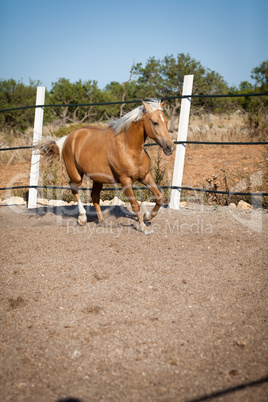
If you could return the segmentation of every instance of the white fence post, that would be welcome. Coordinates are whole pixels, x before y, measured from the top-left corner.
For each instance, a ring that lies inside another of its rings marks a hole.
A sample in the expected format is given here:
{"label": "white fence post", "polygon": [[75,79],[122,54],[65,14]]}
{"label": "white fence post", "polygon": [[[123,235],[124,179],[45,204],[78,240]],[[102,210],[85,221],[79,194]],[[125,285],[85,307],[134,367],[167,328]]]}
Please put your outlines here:
{"label": "white fence post", "polygon": [[[35,109],[34,131],[33,136],[33,146],[35,146],[42,138],[43,117],[44,109],[43,107],[39,107]],[[32,154],[31,163],[30,182],[30,186],[38,186],[39,172],[40,155],[39,151],[33,149]],[[37,196],[37,188],[30,187],[29,191],[28,204],[28,208],[36,208]],[[37,87],[36,101],[36,105],[44,105],[45,99],[45,87]]]}
{"label": "white fence post", "polygon": [[[187,141],[187,136],[189,120],[191,101],[191,97],[187,98],[183,98],[181,102],[181,107],[177,140],[178,141]],[[186,147],[186,143],[182,144],[176,144],[176,151],[174,169],[172,186],[181,187],[182,183],[184,163]],[[180,198],[181,194],[181,189],[172,189],[171,195],[170,206],[171,209],[179,209]],[[192,95],[192,91],[193,81],[194,75],[188,75],[184,77],[183,90],[182,95]]]}

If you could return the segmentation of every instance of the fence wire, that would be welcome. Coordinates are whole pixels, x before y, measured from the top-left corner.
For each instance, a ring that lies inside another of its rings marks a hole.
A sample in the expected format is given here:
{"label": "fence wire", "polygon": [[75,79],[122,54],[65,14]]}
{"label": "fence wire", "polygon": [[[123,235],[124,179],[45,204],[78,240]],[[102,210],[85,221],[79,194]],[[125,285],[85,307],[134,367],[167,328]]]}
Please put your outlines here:
{"label": "fence wire", "polygon": [[[268,143],[268,142],[263,141],[259,142],[224,142],[202,141],[175,141],[172,143],[177,144],[185,144],[214,145],[267,145]],[[23,149],[31,149],[35,147],[33,146],[22,146],[20,147],[19,147],[0,148],[0,152],[3,151],[7,151]],[[146,147],[155,146],[159,144],[155,143],[149,143],[144,145]]]}
{"label": "fence wire", "polygon": [[[194,191],[198,192],[211,193],[226,195],[257,196],[255,197],[268,196],[268,193],[260,192],[249,193],[245,192],[237,192],[229,191],[213,190],[197,188],[180,186],[156,186],[161,190],[168,189]],[[6,190],[19,189],[28,189],[32,188],[37,189],[53,189],[66,190],[70,190],[71,188],[67,186],[51,186],[47,185],[43,186],[33,186],[27,185],[25,186],[20,186],[6,187],[0,188],[0,191]],[[103,188],[102,191],[123,191],[124,189],[120,187],[111,187],[107,188]],[[91,191],[93,187],[79,187],[79,190],[86,191]],[[132,189],[135,190],[148,190],[148,187],[137,187],[133,186]]]}
{"label": "fence wire", "polygon": [[[65,107],[78,107],[101,106],[116,105],[123,104],[140,103],[143,101],[149,101],[152,99],[146,99],[142,100],[138,99],[136,100],[123,101],[105,102],[81,103],[73,104],[75,103],[67,104],[55,104],[33,105],[16,107],[14,108],[0,109],[0,113],[3,112],[14,111],[18,110],[38,108]],[[268,96],[268,92],[261,92],[263,93],[239,94],[217,94],[219,95],[214,94],[194,95],[195,94],[189,95],[180,95],[168,97],[162,97],[160,101],[167,100],[179,99],[190,98],[210,98],[245,97]]]}
{"label": "fence wire", "polygon": [[[0,109],[0,112],[6,112],[32,108],[61,107],[77,107],[79,106],[83,107],[94,106],[124,104],[139,103],[143,100],[132,100],[128,101],[121,101],[100,103],[98,102],[94,103],[72,104],[58,104],[36,105],[26,106],[4,109]],[[258,196],[267,196],[268,194],[263,192],[253,193],[238,192],[202,189],[199,188],[171,186],[158,186],[159,189],[184,190],[208,193],[227,195]],[[197,95],[181,95],[161,98],[161,100],[167,100],[189,98],[212,98],[245,97],[268,96],[268,92],[263,93],[241,94]],[[267,145],[268,142],[230,142],[196,141],[174,141],[174,144],[192,144],[215,145]],[[70,187],[60,186],[17,186],[0,188],[0,191],[16,189],[31,189],[29,188],[55,189],[70,190]],[[1,148],[0,151],[8,151],[22,149],[30,149],[35,147],[33,146],[23,146],[21,147],[17,147]],[[123,188],[104,188],[103,191],[114,191],[118,190],[122,192]],[[135,190],[146,190],[148,187],[131,187]],[[84,191],[88,190],[92,190],[92,188],[84,187],[80,187],[80,190]],[[145,147],[158,145],[155,143],[145,144]],[[149,99],[144,99],[148,101]]]}

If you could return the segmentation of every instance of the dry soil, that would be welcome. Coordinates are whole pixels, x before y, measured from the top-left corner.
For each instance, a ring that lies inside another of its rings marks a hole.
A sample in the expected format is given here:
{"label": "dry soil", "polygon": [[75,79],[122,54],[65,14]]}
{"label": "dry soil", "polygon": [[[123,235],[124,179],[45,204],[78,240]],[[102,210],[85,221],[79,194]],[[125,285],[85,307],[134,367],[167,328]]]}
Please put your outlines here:
{"label": "dry soil", "polygon": [[106,208],[107,227],[101,227],[96,224],[94,211],[88,206],[88,223],[84,228],[76,225],[77,207],[40,208],[29,212],[25,207],[0,206],[1,264],[1,353],[0,400],[5,401],[24,402],[73,400],[82,401],[237,401],[246,402],[267,400],[268,393],[267,342],[267,238],[268,214],[262,210],[239,211],[227,208],[190,204],[176,212],[164,207],[152,222],[153,235],[145,236],[137,230],[137,222],[133,214],[123,207]]}

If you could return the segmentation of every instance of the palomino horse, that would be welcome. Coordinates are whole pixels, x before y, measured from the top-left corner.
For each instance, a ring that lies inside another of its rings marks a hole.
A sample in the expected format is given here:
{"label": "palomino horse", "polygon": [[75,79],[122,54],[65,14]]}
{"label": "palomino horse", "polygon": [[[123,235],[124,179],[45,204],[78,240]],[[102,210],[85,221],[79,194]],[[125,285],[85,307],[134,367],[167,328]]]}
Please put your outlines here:
{"label": "palomino horse", "polygon": [[[174,145],[170,137],[167,127],[167,118],[162,112],[165,102],[153,100],[138,107],[117,120],[113,120],[105,130],[92,126],[83,127],[56,141],[46,141],[40,148],[41,153],[47,156],[58,155],[62,156],[70,181],[71,190],[77,200],[79,211],[78,221],[80,225],[85,225],[87,221],[86,211],[83,206],[78,194],[78,187],[81,185],[84,173],[94,181],[91,196],[100,224],[104,221],[103,215],[99,203],[101,190],[104,183],[121,183],[125,192],[138,219],[141,231],[145,234],[149,233],[144,222],[154,218],[163,202],[163,196],[157,187],[150,172],[150,159],[144,148],[145,141],[148,136],[154,140],[163,150],[166,155],[171,155],[174,150]],[[134,196],[132,185],[135,181],[139,181],[148,187],[156,197],[156,203],[153,209],[142,217],[139,204]]]}

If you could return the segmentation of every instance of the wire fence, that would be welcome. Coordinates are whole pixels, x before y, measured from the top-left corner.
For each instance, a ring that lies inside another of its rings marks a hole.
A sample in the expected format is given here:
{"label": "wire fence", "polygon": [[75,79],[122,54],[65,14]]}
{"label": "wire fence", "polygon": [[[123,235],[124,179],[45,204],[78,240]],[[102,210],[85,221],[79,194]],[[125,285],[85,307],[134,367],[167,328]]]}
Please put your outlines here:
{"label": "wire fence", "polygon": [[[0,109],[0,112],[6,112],[27,109],[39,108],[66,107],[78,107],[101,106],[116,105],[123,104],[140,103],[142,102],[141,98],[136,100],[123,101],[105,102],[79,103],[61,104],[55,104],[33,105],[16,107],[12,108]],[[245,97],[268,96],[268,92],[260,92],[262,93],[238,94],[215,94],[193,95],[195,94],[189,95],[181,95],[166,97],[162,97],[161,100],[171,100],[175,99],[194,98],[224,98]],[[145,102],[152,99],[144,99]]]}
{"label": "wire fence", "polygon": [[[264,141],[254,142],[233,142],[235,141],[230,142],[220,141],[222,142],[216,141],[175,141],[172,143],[177,144],[185,144],[214,145],[267,145],[268,143],[268,142]],[[35,147],[33,146],[23,146],[19,147],[14,147],[0,148],[0,152],[3,151],[7,151],[25,149],[31,149]],[[146,147],[155,146],[159,144],[155,143],[149,143],[144,145]]]}
{"label": "wire fence", "polygon": [[[127,101],[106,102],[98,103],[100,102],[77,104],[51,104],[23,106],[19,107],[4,109],[0,109],[0,113],[25,109],[27,109],[57,107],[79,107],[100,106],[122,104],[140,103],[143,100],[131,100]],[[225,195],[229,196],[233,195],[250,196],[255,197],[267,196],[268,193],[262,192],[239,192],[215,190],[204,189],[180,186],[158,186],[159,189],[183,190]],[[161,100],[168,100],[188,98],[220,98],[245,97],[268,96],[267,92],[262,93],[240,94],[228,94],[188,95],[181,95],[161,98]],[[248,142],[210,141],[173,141],[177,145],[182,144],[217,145],[267,145],[268,141]],[[70,187],[60,186],[32,186],[29,185],[25,186],[20,186],[4,187],[0,188],[0,191],[6,190],[23,189],[28,189],[32,188],[39,189],[58,189],[63,190],[70,189]],[[34,148],[34,146],[23,146],[17,147],[0,148],[0,151],[6,151],[28,149]],[[122,188],[110,187],[112,188],[104,188],[103,191],[122,191]],[[135,190],[146,190],[148,187],[131,187]],[[79,189],[83,191],[93,189],[90,187],[80,187]],[[144,146],[147,147],[158,145],[155,143],[149,143]],[[146,101],[151,99],[145,99]]]}
{"label": "wire fence", "polygon": [[[181,186],[158,186],[158,188],[163,190],[168,189],[195,191],[197,192],[212,193],[226,195],[230,195],[228,196],[234,195],[253,196],[257,197],[264,196],[268,196],[268,193],[260,192],[237,192],[229,191],[213,190],[197,188]],[[37,189],[44,189],[48,190],[49,189],[70,190],[70,187],[66,186],[51,186],[47,185],[41,186],[34,186],[27,185],[23,186],[19,186],[5,187],[0,188],[0,191],[6,190],[19,189],[28,189],[32,188]],[[103,191],[123,191],[124,189],[120,187],[109,187],[103,189]],[[137,187],[133,186],[132,189],[135,190],[148,190],[148,187]],[[88,191],[92,190],[92,187],[79,187],[79,190]]]}

